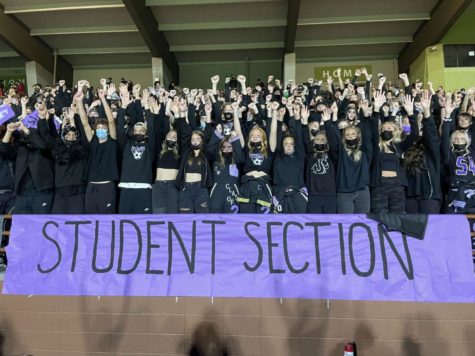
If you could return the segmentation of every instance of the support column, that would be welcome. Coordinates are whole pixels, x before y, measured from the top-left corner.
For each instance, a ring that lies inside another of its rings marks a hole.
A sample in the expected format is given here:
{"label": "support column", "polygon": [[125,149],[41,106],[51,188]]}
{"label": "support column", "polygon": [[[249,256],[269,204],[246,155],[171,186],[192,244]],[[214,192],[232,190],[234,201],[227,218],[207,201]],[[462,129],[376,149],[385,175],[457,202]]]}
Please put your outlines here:
{"label": "support column", "polygon": [[284,84],[283,82],[284,87],[287,85],[288,81],[292,79],[292,80],[296,81],[296,54],[294,53],[286,53],[284,56]]}
{"label": "support column", "polygon": [[165,88],[169,88],[168,87],[172,80],[172,75],[162,58],[154,57],[152,57],[152,73],[153,81],[155,81],[155,78],[160,78],[160,81]]}
{"label": "support column", "polygon": [[53,74],[48,71],[42,66],[38,63],[34,61],[29,61],[25,63],[26,74],[26,78],[28,95],[33,95],[33,85],[37,83],[41,84],[43,87],[48,86],[53,86]]}

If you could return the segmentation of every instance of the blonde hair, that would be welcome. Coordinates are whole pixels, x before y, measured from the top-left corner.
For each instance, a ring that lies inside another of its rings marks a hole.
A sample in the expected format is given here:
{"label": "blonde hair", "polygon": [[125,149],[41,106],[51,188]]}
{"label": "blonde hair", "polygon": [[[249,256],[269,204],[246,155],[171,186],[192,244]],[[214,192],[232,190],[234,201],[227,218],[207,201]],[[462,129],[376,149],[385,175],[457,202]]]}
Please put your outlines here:
{"label": "blonde hair", "polygon": [[[360,148],[361,146],[361,139],[362,141],[361,131],[358,127],[354,126],[349,126],[343,130],[342,139],[343,144],[344,142],[344,146],[345,150],[350,157],[353,157],[354,161],[359,162],[362,156],[362,152]],[[353,130],[357,133],[358,144],[355,148],[351,148],[347,147],[345,137],[347,130]]]}
{"label": "blonde hair", "polygon": [[390,149],[391,145],[397,143],[401,142],[401,131],[399,127],[396,123],[389,121],[387,121],[380,125],[379,133],[380,132],[381,134],[383,125],[391,125],[393,128],[393,137],[391,140],[387,141],[383,141],[381,137],[379,139],[379,147],[381,151],[385,151],[386,149]]}
{"label": "blonde hair", "polygon": [[465,152],[464,154],[468,153],[468,148],[470,147],[471,143],[471,139],[467,131],[465,130],[457,130],[453,132],[450,137],[450,149],[453,153],[454,149],[453,143],[454,141],[456,133],[457,134],[463,135],[466,141],[466,147]]}
{"label": "blonde hair", "polygon": [[263,156],[267,158],[267,149],[268,145],[267,136],[265,132],[262,128],[258,127],[253,127],[255,128],[252,128],[250,132],[249,131],[247,146],[249,150],[250,151],[254,150],[253,149],[250,143],[251,142],[250,140],[253,131],[259,131],[261,134],[261,140],[262,144],[261,147],[260,152]]}

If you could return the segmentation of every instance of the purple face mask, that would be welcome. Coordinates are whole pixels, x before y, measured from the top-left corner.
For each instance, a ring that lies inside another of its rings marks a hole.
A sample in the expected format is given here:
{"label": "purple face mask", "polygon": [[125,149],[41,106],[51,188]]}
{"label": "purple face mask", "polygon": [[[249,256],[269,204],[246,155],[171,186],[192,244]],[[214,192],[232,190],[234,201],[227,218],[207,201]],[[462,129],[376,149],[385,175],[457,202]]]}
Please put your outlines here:
{"label": "purple face mask", "polygon": [[402,132],[405,134],[410,134],[411,130],[411,128],[410,124],[403,124],[402,127]]}

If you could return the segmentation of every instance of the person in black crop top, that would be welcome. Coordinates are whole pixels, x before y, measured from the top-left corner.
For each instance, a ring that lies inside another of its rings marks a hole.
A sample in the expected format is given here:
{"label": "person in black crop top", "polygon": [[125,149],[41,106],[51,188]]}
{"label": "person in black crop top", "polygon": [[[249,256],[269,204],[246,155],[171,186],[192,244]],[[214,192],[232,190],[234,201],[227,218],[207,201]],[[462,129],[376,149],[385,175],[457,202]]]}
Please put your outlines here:
{"label": "person in black crop top", "polygon": [[156,180],[152,188],[152,206],[154,214],[174,214],[178,213],[178,201],[179,193],[175,183],[180,164],[180,156],[177,141],[177,132],[173,130],[167,133],[158,154],[156,174]]}
{"label": "person in black crop top", "polygon": [[[304,181],[305,149],[303,139],[303,131],[301,121],[302,115],[304,120],[308,119],[309,113],[306,107],[301,108],[299,104],[288,105],[289,115],[288,126],[291,133],[286,133],[282,139],[280,130],[276,152],[273,168],[273,188],[276,199],[275,203],[278,212],[287,213],[305,213],[307,208],[308,194]],[[280,117],[283,121],[286,109],[281,107],[281,113]]]}
{"label": "person in black crop top", "polygon": [[380,120],[380,108],[386,99],[384,93],[380,92],[375,96],[372,121],[373,133],[373,164],[371,170],[371,211],[375,213],[385,212],[398,213],[405,213],[405,186],[407,186],[407,179],[401,163],[401,157],[404,152],[411,147],[419,135],[418,125],[415,117],[413,117],[414,100],[410,95],[406,95],[404,106],[406,113],[408,114],[411,125],[411,132],[401,142],[400,130],[394,121],[386,121],[378,128]]}
{"label": "person in black crop top", "polygon": [[[279,114],[278,110],[280,106],[278,102],[273,102],[271,110],[272,119],[269,140],[269,144],[267,141],[267,136],[264,130],[258,126],[254,126],[250,131],[245,148],[245,159],[243,169],[244,176],[241,179],[240,193],[237,199],[240,205],[240,213],[270,213],[272,207],[273,195],[271,187],[271,178],[270,176],[274,154],[277,144],[277,123]],[[235,111],[235,115],[238,115],[239,106],[235,103],[232,104]]]}
{"label": "person in black crop top", "polygon": [[[205,134],[201,131],[192,131],[191,127],[186,116],[187,110],[186,102],[182,99],[179,104],[180,108],[180,115],[178,125],[180,135],[180,139],[183,149],[180,166],[176,181],[176,185],[180,189],[179,196],[179,209],[180,213],[209,213],[209,200],[208,189],[212,184],[212,177],[209,163],[205,153],[206,142],[205,141]],[[211,130],[211,105],[207,104],[205,108],[206,114],[206,124],[205,131]]]}
{"label": "person in black crop top", "polygon": [[116,128],[115,121],[103,89],[98,89],[98,94],[105,112],[107,119],[100,118],[96,120],[94,132],[90,126],[83,102],[84,95],[80,86],[74,98],[76,102],[83,127],[87,138],[90,144],[90,153],[86,176],[87,184],[85,200],[85,212],[88,214],[112,214],[116,212],[116,187],[115,182],[119,180],[119,170],[118,163],[119,149],[117,141]]}

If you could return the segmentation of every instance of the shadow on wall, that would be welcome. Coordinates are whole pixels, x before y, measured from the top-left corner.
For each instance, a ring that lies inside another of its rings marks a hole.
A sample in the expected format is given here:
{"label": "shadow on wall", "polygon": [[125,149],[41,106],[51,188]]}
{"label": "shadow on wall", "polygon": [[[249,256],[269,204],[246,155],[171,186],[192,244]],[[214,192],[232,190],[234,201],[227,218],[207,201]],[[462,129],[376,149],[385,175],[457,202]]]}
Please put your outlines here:
{"label": "shadow on wall", "polygon": [[5,318],[0,320],[0,356],[6,356],[10,355],[13,349],[17,351],[22,349],[22,348],[14,333],[14,329],[12,324],[9,319]]}
{"label": "shadow on wall", "polygon": [[[113,354],[117,354],[120,341],[119,335],[123,335],[127,322],[127,316],[129,311],[130,301],[131,297],[122,297],[123,302],[119,311],[111,310],[113,309],[107,307],[105,302],[101,302],[101,306],[99,310],[88,307],[87,302],[96,299],[91,297],[79,297],[79,312],[81,316],[81,325],[85,348],[87,355],[95,353],[99,351],[106,352]],[[115,323],[111,324],[110,332],[95,333],[90,331],[95,330],[96,318],[96,314],[111,314],[114,313],[119,313],[120,317],[117,318]],[[104,345],[108,345],[109,346],[105,348]],[[126,284],[126,291],[128,287]]]}
{"label": "shadow on wall", "polygon": [[[199,323],[196,326],[192,333],[191,344],[189,339],[184,339],[181,344],[181,348],[185,350],[185,354],[191,356],[228,356],[238,354],[242,354],[236,342],[228,336],[224,337],[223,324],[223,314],[212,307],[208,307],[205,312]],[[218,323],[222,325],[220,329]]]}

